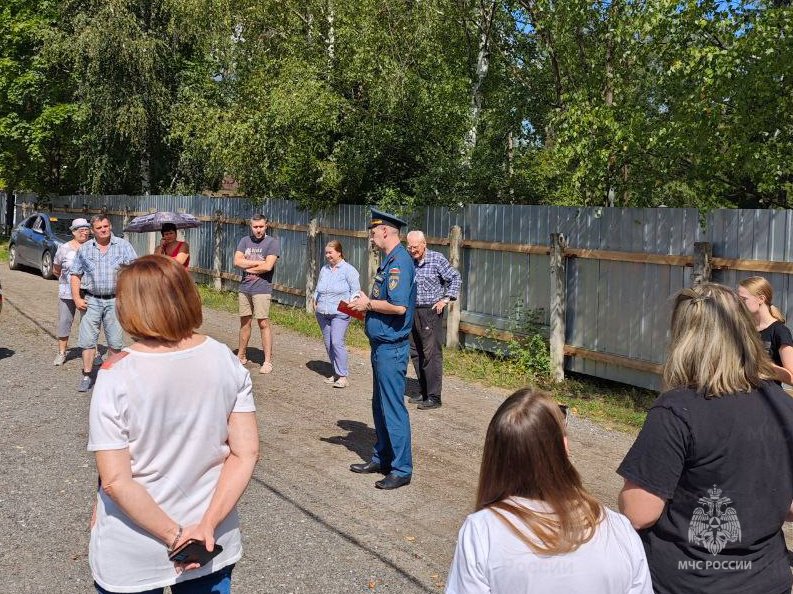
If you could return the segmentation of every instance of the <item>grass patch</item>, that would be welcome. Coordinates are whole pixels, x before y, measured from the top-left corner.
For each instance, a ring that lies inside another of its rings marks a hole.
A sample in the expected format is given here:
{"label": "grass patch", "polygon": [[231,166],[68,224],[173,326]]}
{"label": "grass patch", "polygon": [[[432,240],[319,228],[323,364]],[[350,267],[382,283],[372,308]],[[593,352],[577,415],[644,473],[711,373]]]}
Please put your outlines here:
{"label": "grass patch", "polygon": [[[489,387],[496,387],[512,390],[531,384],[553,393],[558,400],[572,407],[574,414],[594,420],[608,427],[625,431],[634,432],[643,425],[647,409],[657,396],[655,392],[595,378],[575,375],[561,383],[556,383],[533,376],[525,367],[508,358],[500,357],[481,351],[444,349],[444,373]],[[269,317],[274,324],[288,328],[301,334],[319,339],[321,334],[315,317],[302,309],[272,303]],[[237,293],[226,291],[219,292],[205,285],[198,285],[204,306],[208,308],[237,313],[238,309]],[[361,323],[354,321],[350,324],[347,336],[347,344],[353,348],[368,349],[369,345]]]}
{"label": "grass patch", "polygon": [[0,262],[8,262],[9,257],[8,248],[9,237],[4,235],[0,234]]}

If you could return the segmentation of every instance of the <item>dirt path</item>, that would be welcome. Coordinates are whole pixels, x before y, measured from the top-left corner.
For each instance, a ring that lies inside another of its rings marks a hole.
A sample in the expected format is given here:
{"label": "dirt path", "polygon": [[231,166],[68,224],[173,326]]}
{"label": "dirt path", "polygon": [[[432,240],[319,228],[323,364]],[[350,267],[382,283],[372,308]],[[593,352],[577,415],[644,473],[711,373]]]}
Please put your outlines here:
{"label": "dirt path", "polygon": [[[349,473],[348,464],[368,459],[374,439],[370,407],[371,375],[367,352],[352,353],[350,387],[340,391],[321,383],[328,369],[322,343],[281,328],[274,328],[275,371],[267,376],[259,375],[251,363],[262,439],[262,459],[241,505],[246,552],[234,576],[237,592],[439,592],[445,580],[460,524],[471,510],[486,424],[507,393],[445,378],[443,408],[432,411],[411,410],[415,475],[411,486],[390,492],[375,490],[373,477]],[[16,591],[33,592],[58,584],[61,591],[85,592],[90,579],[86,560],[87,522],[95,481],[92,457],[85,453],[87,397],[75,391],[80,365],[76,352],[63,368],[53,368],[54,340],[51,336],[57,303],[57,285],[28,272],[1,272],[6,302],[0,321],[0,473],[0,530],[12,535],[0,555],[0,573],[19,576]],[[604,429],[574,416],[569,427],[572,456],[590,490],[612,508],[622,480],[613,472],[632,441],[632,436]],[[238,319],[233,314],[206,310],[203,331],[233,347],[236,343]]]}

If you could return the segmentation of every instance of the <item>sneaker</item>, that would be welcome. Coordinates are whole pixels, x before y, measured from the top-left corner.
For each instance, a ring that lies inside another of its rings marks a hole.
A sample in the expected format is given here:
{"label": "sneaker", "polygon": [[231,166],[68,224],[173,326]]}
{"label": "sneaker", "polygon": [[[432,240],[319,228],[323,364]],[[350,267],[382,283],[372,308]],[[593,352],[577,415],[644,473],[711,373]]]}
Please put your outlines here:
{"label": "sneaker", "polygon": [[66,353],[64,352],[59,352],[56,356],[54,360],[54,366],[60,366],[64,364],[66,360]]}
{"label": "sneaker", "polygon": [[92,382],[90,375],[82,375],[81,379],[78,385],[78,392],[87,392],[91,388]]}
{"label": "sneaker", "polygon": [[334,375],[333,375],[328,377],[323,380],[323,383],[330,385],[333,385],[337,380],[336,376]]}
{"label": "sneaker", "polygon": [[261,367],[260,369],[260,373],[263,374],[268,374],[272,372],[273,370],[273,366],[271,362],[265,361]]}
{"label": "sneaker", "polygon": [[347,377],[343,376],[341,376],[333,383],[333,387],[336,388],[346,388],[348,384],[348,382]]}

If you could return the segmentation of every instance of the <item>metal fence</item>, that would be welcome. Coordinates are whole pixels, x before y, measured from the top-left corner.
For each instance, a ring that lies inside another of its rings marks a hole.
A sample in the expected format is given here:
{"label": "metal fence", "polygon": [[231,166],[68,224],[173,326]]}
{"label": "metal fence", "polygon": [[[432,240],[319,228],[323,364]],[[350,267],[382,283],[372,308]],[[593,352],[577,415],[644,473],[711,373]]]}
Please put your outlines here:
{"label": "metal fence", "polygon": [[[431,248],[447,254],[450,229],[459,225],[463,238],[460,268],[463,280],[460,335],[463,346],[492,346],[494,340],[515,329],[515,312],[535,310],[544,326],[549,323],[550,284],[548,246],[551,233],[563,233],[568,240],[565,346],[575,355],[566,357],[567,370],[644,387],[659,388],[658,364],[663,363],[672,296],[690,282],[694,242],[712,242],[715,280],[732,286],[751,274],[765,274],[775,288],[775,303],[785,312],[790,304],[791,276],[783,263],[792,261],[793,221],[790,211],[748,210],[717,210],[702,218],[696,209],[583,208],[511,205],[469,205],[457,210],[430,208],[409,214],[409,228],[424,230]],[[75,216],[105,210],[118,231],[131,216],[155,210],[190,212],[205,221],[201,228],[184,231],[192,252],[191,264],[200,280],[221,279],[224,287],[234,289],[236,276],[232,261],[237,241],[246,234],[245,219],[262,210],[274,224],[271,233],[281,239],[282,254],[275,271],[275,300],[300,307],[305,304],[307,241],[321,263],[323,245],[336,238],[343,243],[346,259],[360,271],[362,286],[369,286],[370,249],[365,230],[369,212],[365,206],[343,205],[314,215],[297,209],[293,202],[272,199],[260,206],[243,199],[196,196],[61,196],[45,204],[17,204],[17,217],[36,208]],[[153,234],[127,234],[138,253],[150,253],[158,239]],[[314,218],[321,228],[317,239],[309,239],[306,231]]]}

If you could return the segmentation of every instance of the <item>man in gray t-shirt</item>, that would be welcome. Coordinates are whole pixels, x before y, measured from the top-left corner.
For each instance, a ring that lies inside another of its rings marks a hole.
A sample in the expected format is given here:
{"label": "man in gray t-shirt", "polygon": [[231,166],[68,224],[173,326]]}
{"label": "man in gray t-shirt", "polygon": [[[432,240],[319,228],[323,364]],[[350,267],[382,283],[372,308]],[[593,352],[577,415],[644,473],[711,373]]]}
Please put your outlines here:
{"label": "man in gray t-shirt", "polygon": [[269,322],[269,313],[272,290],[272,281],[275,265],[280,253],[280,243],[278,239],[266,235],[267,220],[262,214],[256,214],[250,218],[250,234],[240,239],[234,257],[234,266],[243,269],[243,276],[239,289],[239,305],[240,325],[238,357],[243,364],[247,363],[247,348],[251,334],[252,320],[255,316],[260,328],[264,358],[260,373],[269,373],[273,370],[272,359],[272,337]]}

